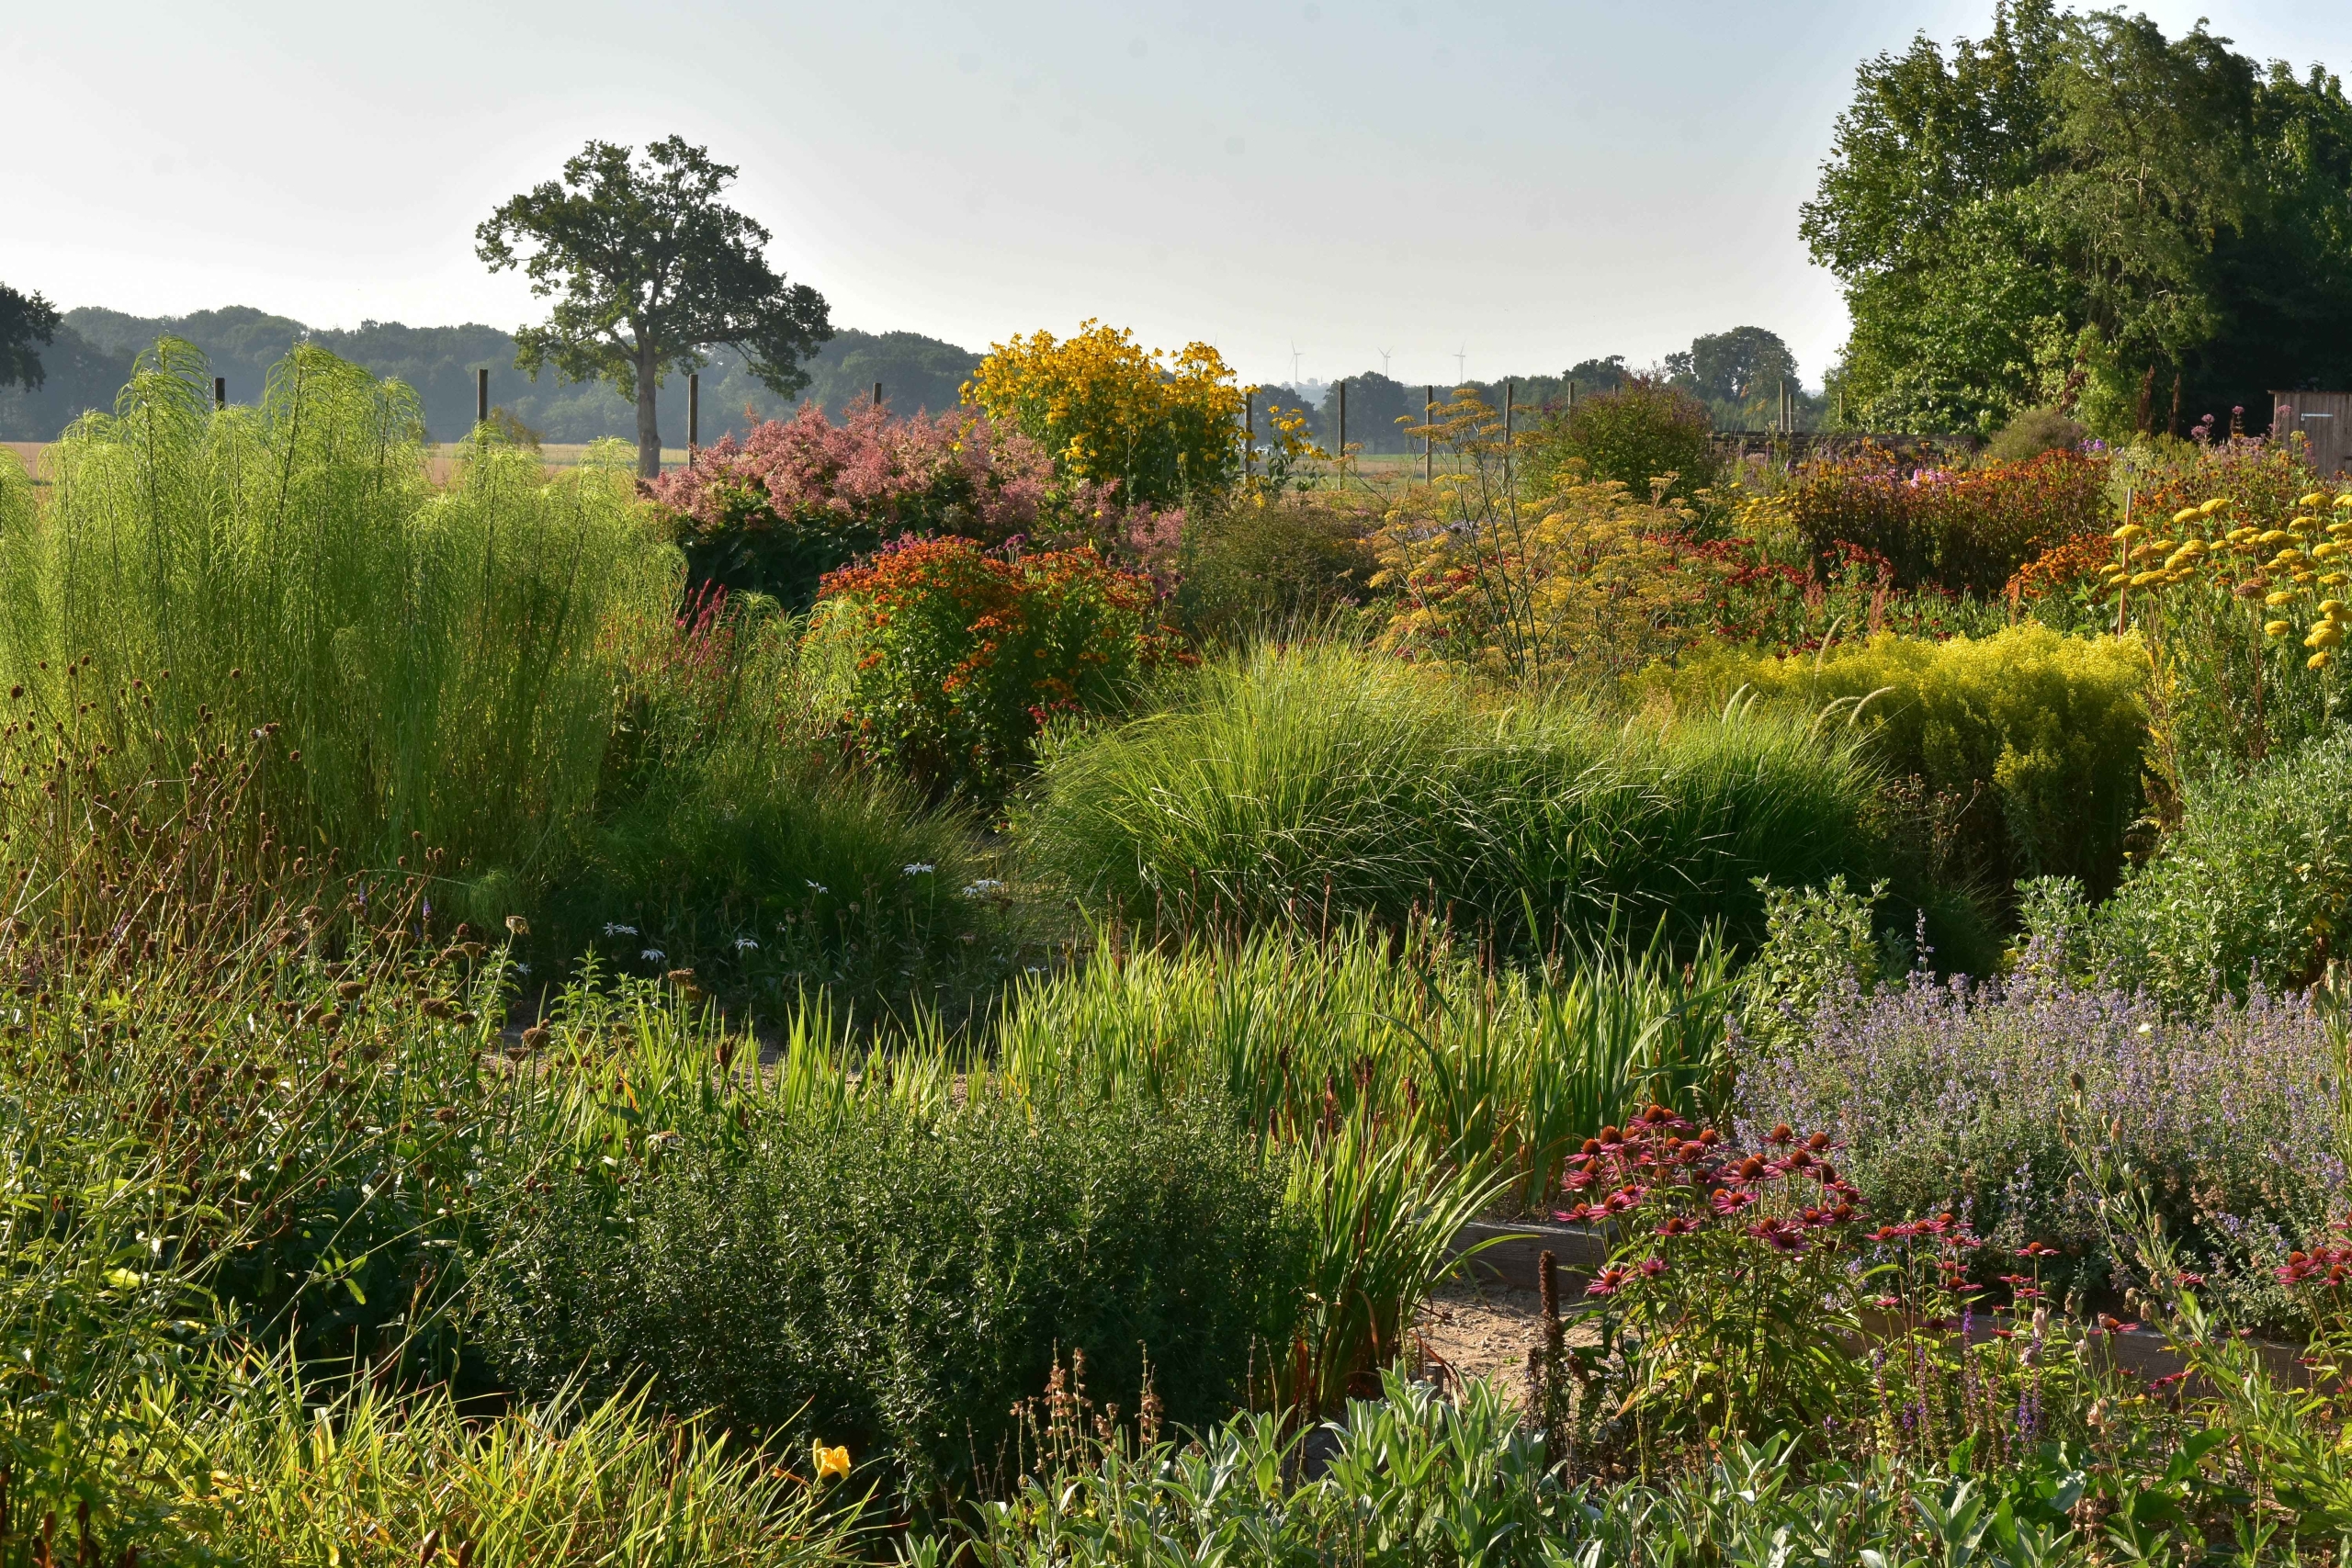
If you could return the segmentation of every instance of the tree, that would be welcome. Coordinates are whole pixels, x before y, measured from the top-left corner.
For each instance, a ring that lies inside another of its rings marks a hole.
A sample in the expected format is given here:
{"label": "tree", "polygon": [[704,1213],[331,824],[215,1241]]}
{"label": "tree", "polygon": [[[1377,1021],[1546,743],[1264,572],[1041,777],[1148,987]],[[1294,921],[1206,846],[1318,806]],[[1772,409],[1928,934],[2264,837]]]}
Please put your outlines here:
{"label": "tree", "polygon": [[1689,351],[1667,355],[1665,365],[1672,378],[1690,382],[1689,389],[1707,402],[1741,408],[1768,397],[1777,400],[1781,383],[1797,381],[1797,368],[1792,354],[1778,334],[1756,326],[1741,326],[1725,333],[1703,335],[1694,339]]}
{"label": "tree", "polygon": [[59,326],[59,313],[38,291],[28,296],[5,285],[0,285],[0,387],[19,386],[29,390],[41,388],[45,373],[35,345],[46,346],[52,342]]}
{"label": "tree", "polygon": [[647,147],[643,160],[632,164],[630,148],[593,141],[563,167],[561,177],[509,199],[476,230],[478,255],[495,272],[521,266],[537,297],[559,296],[547,323],[518,329],[516,365],[535,376],[550,364],[565,380],[608,379],[638,406],[639,474],[659,476],[661,446],[655,393],[665,376],[700,368],[705,348],[724,344],[742,355],[751,373],[779,396],[791,396],[808,381],[801,363],[831,335],[825,300],[807,285],[789,285],[763,259],[769,231],[716,198],[739,172],[674,136]]}
{"label": "tree", "polygon": [[2175,39],[2141,16],[2059,13],[2049,0],[2016,0],[1997,6],[1991,35],[1944,52],[1922,35],[1905,52],[1865,62],[1800,231],[1816,258],[1842,279],[1853,325],[1839,378],[1851,419],[1886,429],[1995,431],[2026,407],[2054,406],[2109,435],[2169,424],[2177,384],[2190,418],[2235,403],[2266,407],[2268,389],[2352,380],[2352,108],[2335,78],[2316,68],[2300,81],[2282,64],[2264,72],[2200,26]]}

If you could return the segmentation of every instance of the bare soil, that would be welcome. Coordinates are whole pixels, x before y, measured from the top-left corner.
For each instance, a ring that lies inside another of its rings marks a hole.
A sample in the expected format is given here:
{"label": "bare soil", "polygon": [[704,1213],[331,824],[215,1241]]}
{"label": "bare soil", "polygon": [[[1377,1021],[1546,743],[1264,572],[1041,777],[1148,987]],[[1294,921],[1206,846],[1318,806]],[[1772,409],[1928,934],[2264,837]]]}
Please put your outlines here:
{"label": "bare soil", "polygon": [[[1514,1289],[1497,1282],[1479,1283],[1459,1280],[1441,1287],[1422,1312],[1416,1325],[1432,1371],[1442,1366],[1464,1382],[1482,1378],[1503,1388],[1513,1402],[1524,1406],[1529,1400],[1528,1352],[1544,1341],[1540,1298],[1536,1291]],[[1591,1333],[1571,1319],[1567,1336],[1569,1343],[1589,1342]]]}

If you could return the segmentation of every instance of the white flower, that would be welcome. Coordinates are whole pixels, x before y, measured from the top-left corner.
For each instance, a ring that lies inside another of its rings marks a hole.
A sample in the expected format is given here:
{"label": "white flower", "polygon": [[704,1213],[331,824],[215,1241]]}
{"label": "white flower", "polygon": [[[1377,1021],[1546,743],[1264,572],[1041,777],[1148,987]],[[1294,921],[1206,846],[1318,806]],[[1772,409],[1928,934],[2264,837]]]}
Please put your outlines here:
{"label": "white flower", "polygon": [[909,876],[932,874],[935,869],[934,864],[924,863],[910,863],[902,867],[902,874]]}
{"label": "white flower", "polygon": [[634,936],[639,934],[637,928],[630,925],[616,923],[607,923],[604,928],[604,934],[609,937],[616,936]]}
{"label": "white flower", "polygon": [[812,880],[806,880],[806,886],[820,895],[828,894],[830,889]]}
{"label": "white flower", "polygon": [[1042,975],[1044,971],[1043,967],[1038,965],[1028,965],[1025,969],[1025,973],[1032,976]]}
{"label": "white flower", "polygon": [[985,897],[1001,891],[1006,886],[1001,879],[981,878],[961,888],[961,896],[969,898]]}
{"label": "white flower", "polygon": [[531,972],[530,965],[526,963],[516,962],[512,966],[514,972],[519,976],[527,976]]}
{"label": "white flower", "polygon": [[735,939],[734,945],[738,952],[752,951],[757,950],[760,945],[756,940],[746,936]]}
{"label": "white flower", "polygon": [[641,960],[650,963],[662,962],[667,956],[663,951],[658,948],[647,947],[640,952]]}

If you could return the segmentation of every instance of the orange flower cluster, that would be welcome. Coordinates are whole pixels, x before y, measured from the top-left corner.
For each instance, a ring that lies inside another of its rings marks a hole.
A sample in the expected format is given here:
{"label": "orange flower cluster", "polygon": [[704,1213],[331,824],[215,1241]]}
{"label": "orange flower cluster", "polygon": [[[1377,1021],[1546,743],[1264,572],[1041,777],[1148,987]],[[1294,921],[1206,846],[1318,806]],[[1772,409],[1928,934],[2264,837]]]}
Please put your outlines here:
{"label": "orange flower cluster", "polygon": [[1036,732],[1055,716],[1097,711],[1115,705],[1146,670],[1187,656],[1160,618],[1159,596],[1148,577],[1108,566],[1091,547],[1030,555],[988,550],[967,538],[905,539],[867,562],[830,573],[806,642],[827,700],[836,705],[846,743],[860,754],[900,766],[936,792],[995,800],[1028,757]]}

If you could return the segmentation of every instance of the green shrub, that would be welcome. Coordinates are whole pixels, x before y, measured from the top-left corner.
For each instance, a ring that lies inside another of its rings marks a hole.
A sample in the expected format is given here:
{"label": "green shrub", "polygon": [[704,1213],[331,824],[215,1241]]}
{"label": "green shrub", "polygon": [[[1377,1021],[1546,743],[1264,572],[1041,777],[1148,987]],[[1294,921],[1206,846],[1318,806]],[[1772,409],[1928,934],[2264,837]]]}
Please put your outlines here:
{"label": "green shrub", "polygon": [[1660,381],[1633,376],[1617,389],[1579,398],[1570,408],[1549,415],[1526,437],[1528,457],[1521,473],[1532,495],[1545,495],[1557,488],[1559,470],[1571,461],[1581,465],[1583,476],[1594,481],[1621,483],[1636,498],[1651,497],[1657,481],[1667,480],[1663,495],[1687,501],[1714,483],[1723,465],[1712,444],[1712,423],[1704,403]]}
{"label": "green shrub", "polygon": [[516,1387],[550,1391],[576,1376],[599,1395],[647,1376],[656,1397],[673,1410],[710,1409],[740,1434],[824,1440],[888,1462],[911,1495],[964,1484],[1006,1462],[1012,1403],[1044,1388],[1057,1351],[1084,1353],[1090,1380],[1135,1409],[1146,1364],[1171,1418],[1204,1424],[1240,1398],[1254,1350],[1286,1341],[1295,1264],[1276,1188],[1222,1104],[1117,1105],[1080,1098],[1032,1100],[983,1089],[977,1079],[971,1099],[955,1109],[858,1095],[798,1107],[743,1105],[740,1127],[722,1115],[698,1119],[617,1183],[588,1164],[511,1171],[513,1213],[481,1278],[483,1343]]}
{"label": "green shrub", "polygon": [[2093,911],[2087,941],[2090,962],[2126,984],[2143,984],[2174,1005],[2195,1005],[2220,989],[2242,995],[2256,985],[2273,989],[2310,985],[2344,949],[2352,903],[2352,737],[2341,728],[2256,765],[2243,776],[2217,774],[2186,784],[2180,823],[2152,861],[2128,876],[2112,898]]}
{"label": "green shrub", "polygon": [[1854,734],[1890,776],[1917,780],[1950,876],[2004,894],[2019,879],[2050,874],[2074,877],[2103,896],[2121,874],[2125,837],[2142,810],[2142,758],[2146,740],[2145,655],[2136,639],[2068,637],[2031,622],[1975,640],[1962,636],[1941,642],[1883,634],[1806,658],[1724,650],[1699,657],[1680,671],[1649,675],[1689,705],[1713,707],[1744,687],[1766,705]]}
{"label": "green shrub", "polygon": [[937,794],[995,800],[1028,759],[1033,737],[1051,716],[1100,711],[1123,700],[1149,668],[1178,656],[1173,639],[1160,627],[1157,595],[1147,579],[1106,566],[1090,547],[1006,558],[963,538],[907,541],[864,565],[831,575],[803,646],[820,708],[839,716],[847,744],[871,759],[897,766]]}
{"label": "green shrub", "polygon": [[[302,347],[279,367],[260,408],[213,411],[201,361],[169,342],[145,359],[114,414],[86,417],[57,446],[50,490],[0,483],[0,683],[18,687],[8,719],[64,730],[94,798],[220,763],[271,731],[237,821],[312,857],[379,874],[437,850],[431,902],[492,928],[513,913],[537,926],[524,959],[557,977],[611,925],[647,940],[601,943],[628,967],[697,965],[729,984],[786,993],[812,980],[896,1001],[994,959],[973,937],[984,911],[955,892],[975,879],[961,829],[924,816],[906,788],[841,764],[796,678],[789,625],[707,595],[676,614],[681,566],[618,457],[551,477],[526,450],[476,445],[446,491],[428,484],[411,396],[322,353]],[[19,866],[38,845],[22,829],[32,795],[0,794],[0,859]]]}
{"label": "green shrub", "polygon": [[1363,914],[1393,928],[1409,924],[1418,911],[1485,931],[1519,952],[1536,954],[1614,929],[1646,932],[1662,920],[1674,942],[1689,946],[1713,922],[1742,943],[1762,931],[1757,875],[1801,886],[1871,868],[1873,777],[1870,770],[1781,720],[1614,726],[1565,704],[1484,705],[1463,682],[1355,649],[1317,645],[1258,650],[1213,661],[1170,706],[1115,728],[1064,736],[1043,758],[1037,801],[1016,819],[1031,853],[1083,900],[1149,927],[1273,923]]}
{"label": "green shrub", "polygon": [[2083,425],[2053,407],[2025,409],[1991,439],[1984,450],[1984,457],[2000,462],[2022,462],[2052,451],[2069,451],[2080,446],[2090,434]]}
{"label": "green shrub", "polygon": [[1188,520],[1180,557],[1181,578],[1172,606],[1180,622],[1197,641],[1234,641],[1257,632],[1311,624],[1336,610],[1363,603],[1378,564],[1368,538],[1375,519],[1304,498],[1269,502],[1245,496],[1227,505],[1194,509]]}

